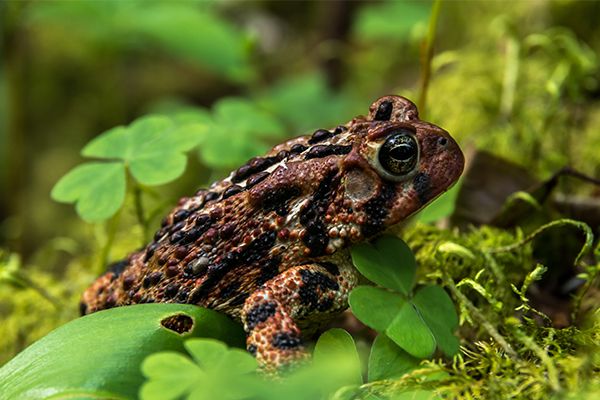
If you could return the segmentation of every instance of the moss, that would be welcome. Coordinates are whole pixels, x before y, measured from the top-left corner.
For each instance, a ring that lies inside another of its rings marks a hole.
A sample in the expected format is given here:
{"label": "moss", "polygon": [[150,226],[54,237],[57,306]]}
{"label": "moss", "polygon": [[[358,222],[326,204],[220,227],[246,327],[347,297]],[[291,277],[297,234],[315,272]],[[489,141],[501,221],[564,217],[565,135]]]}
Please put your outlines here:
{"label": "moss", "polygon": [[40,268],[32,267],[27,268],[28,284],[24,286],[7,285],[0,282],[0,338],[0,366],[6,362],[30,344],[42,337],[55,328],[79,316],[78,304],[80,295],[88,283],[93,279],[91,275],[82,271],[89,270],[89,266],[80,260],[70,263],[66,268],[65,275],[59,279]]}

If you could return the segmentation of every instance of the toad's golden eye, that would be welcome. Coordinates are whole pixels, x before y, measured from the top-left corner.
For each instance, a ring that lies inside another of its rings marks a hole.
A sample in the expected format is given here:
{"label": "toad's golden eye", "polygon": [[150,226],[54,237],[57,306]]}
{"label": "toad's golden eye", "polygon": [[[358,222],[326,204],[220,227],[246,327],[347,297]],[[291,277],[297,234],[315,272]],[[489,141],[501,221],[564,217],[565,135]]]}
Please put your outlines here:
{"label": "toad's golden eye", "polygon": [[413,171],[417,163],[419,155],[419,148],[415,137],[410,131],[401,129],[388,136],[386,140],[380,148],[378,154],[378,160],[381,166],[387,173],[397,177],[401,177],[408,174]]}

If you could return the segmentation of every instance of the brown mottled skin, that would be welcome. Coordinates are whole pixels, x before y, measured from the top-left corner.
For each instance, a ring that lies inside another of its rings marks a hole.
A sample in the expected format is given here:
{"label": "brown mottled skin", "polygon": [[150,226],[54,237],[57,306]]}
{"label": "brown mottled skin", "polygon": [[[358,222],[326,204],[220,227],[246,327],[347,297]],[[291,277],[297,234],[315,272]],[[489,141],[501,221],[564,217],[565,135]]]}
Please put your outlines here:
{"label": "brown mottled skin", "polygon": [[[206,190],[200,190],[195,196],[181,199],[178,206],[165,218],[153,241],[144,249],[132,254],[94,282],[82,296],[82,312],[87,313],[122,305],[157,302],[191,303],[221,311],[243,322],[247,335],[247,348],[266,370],[272,370],[307,356],[301,340],[334,315],[347,308],[347,296],[358,280],[347,250],[351,244],[367,240],[389,227],[402,221],[449,188],[459,177],[463,169],[464,159],[459,147],[445,130],[419,119],[415,105],[403,97],[385,96],[372,103],[367,117],[359,117],[330,131],[318,130],[311,136],[298,137],[275,147],[263,157],[255,158]],[[398,140],[409,144],[397,147]]]}

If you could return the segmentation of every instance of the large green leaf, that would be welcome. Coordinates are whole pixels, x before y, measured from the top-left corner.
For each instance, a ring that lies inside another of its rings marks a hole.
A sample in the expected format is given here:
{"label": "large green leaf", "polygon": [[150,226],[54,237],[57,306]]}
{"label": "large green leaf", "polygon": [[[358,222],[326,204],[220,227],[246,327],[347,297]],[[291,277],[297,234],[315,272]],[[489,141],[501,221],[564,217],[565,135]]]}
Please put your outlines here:
{"label": "large green leaf", "polygon": [[[26,349],[0,369],[0,391],[3,399],[44,399],[50,396],[54,398],[99,398],[134,399],[143,380],[139,365],[146,356],[157,351],[183,352],[183,340],[192,337],[202,337],[217,338],[235,346],[243,346],[244,336],[241,327],[217,312],[190,305],[172,304],[145,304],[118,308],[99,312],[77,319],[57,329]],[[169,362],[174,362],[172,357]]]}
{"label": "large green leaf", "polygon": [[67,39],[76,34],[79,43],[86,47],[100,46],[104,51],[108,48],[125,52],[150,49],[159,54],[161,50],[171,56],[205,68],[215,73],[233,80],[240,81],[251,79],[253,74],[252,67],[249,62],[251,47],[248,35],[220,15],[211,2],[184,1],[186,2],[129,0],[122,1],[41,2],[27,9],[28,21],[37,29],[43,28]]}
{"label": "large green leaf", "polygon": [[54,200],[67,203],[75,203],[78,214],[85,220],[89,222],[101,221],[108,218],[118,211],[125,198],[126,179],[124,166],[122,162],[89,162],[78,166],[62,177],[52,190],[51,195]]}
{"label": "large green leaf", "polygon": [[414,283],[416,268],[416,261],[409,247],[401,240],[395,236],[385,235],[377,239],[372,243],[362,243],[352,247],[351,252],[353,263],[364,276],[376,284],[395,290],[405,295],[409,294]]}
{"label": "large green leaf", "polygon": [[235,80],[245,80],[251,77],[251,71],[249,63],[249,39],[244,35],[232,24],[207,7],[199,7],[190,2],[150,2],[137,9],[137,13],[127,22],[127,26],[131,33],[139,35],[157,43],[170,53],[190,61],[198,63],[217,73],[223,74]]}

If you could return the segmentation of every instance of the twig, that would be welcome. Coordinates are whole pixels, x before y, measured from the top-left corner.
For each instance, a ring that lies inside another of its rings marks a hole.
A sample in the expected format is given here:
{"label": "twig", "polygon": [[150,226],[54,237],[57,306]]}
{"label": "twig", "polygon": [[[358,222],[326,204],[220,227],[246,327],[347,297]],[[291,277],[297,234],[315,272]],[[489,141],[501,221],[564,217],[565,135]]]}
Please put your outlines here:
{"label": "twig", "polygon": [[426,111],[426,99],[431,73],[431,63],[433,56],[433,51],[437,25],[441,4],[441,0],[436,0],[433,4],[429,24],[428,33],[426,39],[422,45],[421,52],[421,71],[420,90],[418,102],[418,108],[422,118],[424,118]]}

